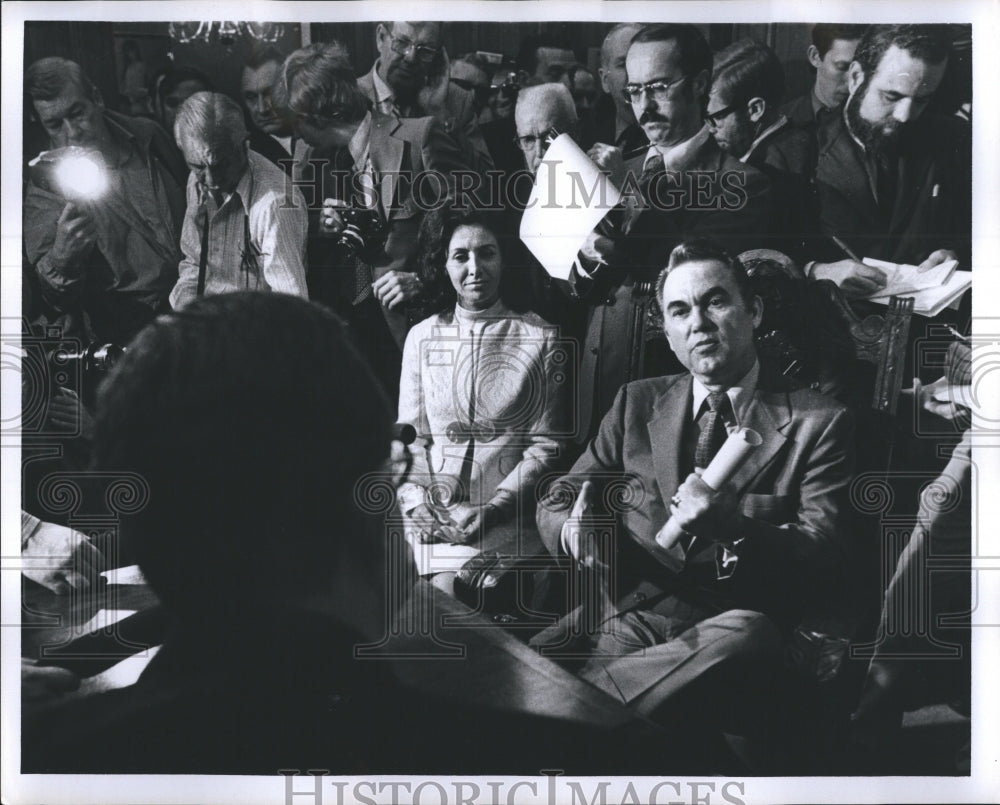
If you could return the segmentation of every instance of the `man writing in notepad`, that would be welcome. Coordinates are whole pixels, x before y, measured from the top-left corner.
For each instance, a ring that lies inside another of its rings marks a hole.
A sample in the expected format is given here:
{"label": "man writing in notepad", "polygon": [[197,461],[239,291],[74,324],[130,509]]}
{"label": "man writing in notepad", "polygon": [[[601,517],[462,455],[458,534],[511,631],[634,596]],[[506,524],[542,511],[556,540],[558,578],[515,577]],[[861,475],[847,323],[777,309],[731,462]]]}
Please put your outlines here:
{"label": "man writing in notepad", "polygon": [[[816,262],[806,265],[810,278],[834,280],[849,297],[864,297],[886,286],[886,272],[853,258],[874,258],[928,269],[954,258],[963,267],[969,267],[971,223],[971,157],[968,125],[959,120],[925,113],[945,75],[950,47],[946,29],[932,25],[873,25],[864,34],[848,72],[849,97],[842,113],[824,122],[818,130],[819,154],[815,180],[819,203],[820,238],[815,247]],[[832,237],[836,236],[848,247],[837,246]]]}

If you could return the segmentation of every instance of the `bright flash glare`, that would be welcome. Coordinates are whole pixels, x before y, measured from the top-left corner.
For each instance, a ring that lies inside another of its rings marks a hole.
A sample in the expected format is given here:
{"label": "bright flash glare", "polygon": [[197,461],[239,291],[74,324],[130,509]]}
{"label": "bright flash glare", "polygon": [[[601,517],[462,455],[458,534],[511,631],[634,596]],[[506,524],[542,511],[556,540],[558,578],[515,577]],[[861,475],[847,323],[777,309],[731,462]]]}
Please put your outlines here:
{"label": "bright flash glare", "polygon": [[56,174],[64,194],[68,197],[86,200],[93,200],[98,198],[106,191],[108,183],[106,174],[102,167],[92,157],[84,155],[68,155],[61,159],[56,167]]}

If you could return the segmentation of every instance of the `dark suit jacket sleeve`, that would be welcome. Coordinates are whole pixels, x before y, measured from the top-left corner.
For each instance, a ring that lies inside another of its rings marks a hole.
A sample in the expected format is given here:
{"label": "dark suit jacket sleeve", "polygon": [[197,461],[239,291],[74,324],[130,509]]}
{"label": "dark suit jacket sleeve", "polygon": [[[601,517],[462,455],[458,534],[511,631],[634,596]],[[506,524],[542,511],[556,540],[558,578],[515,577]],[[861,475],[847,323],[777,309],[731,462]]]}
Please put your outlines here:
{"label": "dark suit jacket sleeve", "polygon": [[476,119],[474,108],[471,101],[471,94],[451,83],[448,89],[449,97],[449,107],[454,111],[455,117],[453,124],[454,139],[459,149],[465,166],[470,167],[485,177],[488,171],[494,169],[494,162]]}
{"label": "dark suit jacket sleeve", "polygon": [[760,573],[765,578],[780,577],[807,588],[814,582],[835,581],[843,570],[851,553],[848,546],[855,531],[849,491],[855,470],[855,433],[853,417],[847,409],[839,409],[809,447],[798,495],[798,509],[787,523],[776,525],[759,518],[743,517],[743,532],[746,539],[739,547],[740,559],[739,573]]}
{"label": "dark suit jacket sleeve", "polygon": [[592,508],[598,508],[596,503],[602,499],[604,487],[608,481],[621,478],[623,470],[622,450],[628,401],[628,386],[624,386],[619,390],[612,406],[602,421],[598,433],[575,463],[568,474],[556,482],[550,492],[539,504],[536,519],[543,542],[553,556],[563,555],[560,539],[562,527],[568,517],[573,504],[584,481],[590,480],[594,485],[591,498]]}
{"label": "dark suit jacket sleeve", "polygon": [[[440,123],[432,117],[426,134],[421,143],[422,159],[424,170],[438,172],[447,180],[446,193],[452,193],[455,181],[454,171],[469,170],[469,164],[465,156],[454,139],[448,136]],[[432,189],[438,183],[428,182],[424,185]],[[423,196],[425,202],[428,196]]]}

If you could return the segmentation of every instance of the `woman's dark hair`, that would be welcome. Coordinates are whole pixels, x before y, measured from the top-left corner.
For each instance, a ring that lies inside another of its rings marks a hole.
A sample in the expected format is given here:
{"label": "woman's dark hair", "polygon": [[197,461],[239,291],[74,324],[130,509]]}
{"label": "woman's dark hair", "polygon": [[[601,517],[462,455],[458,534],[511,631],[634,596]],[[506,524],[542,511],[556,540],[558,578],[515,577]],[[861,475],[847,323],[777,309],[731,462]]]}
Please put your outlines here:
{"label": "woman's dark hair", "polygon": [[425,317],[438,313],[446,314],[453,310],[457,300],[457,295],[446,270],[447,255],[450,242],[457,228],[461,226],[481,226],[491,232],[497,239],[504,267],[500,283],[500,297],[510,308],[519,309],[524,307],[512,286],[511,280],[517,281],[516,273],[510,271],[515,252],[512,233],[504,215],[500,212],[479,210],[473,207],[458,207],[453,204],[445,204],[426,213],[420,227],[418,238],[418,275],[425,286],[424,301],[419,307],[419,314]]}
{"label": "woman's dark hair", "polygon": [[326,309],[289,295],[246,292],[205,297],[156,320],[138,335],[100,389],[96,408],[95,469],[123,476],[118,495],[123,543],[166,606],[176,613],[193,617],[212,609],[255,608],[322,585],[360,534],[356,484],[365,474],[377,470],[389,453],[392,417],[388,403],[371,372],[349,340],[343,323]]}

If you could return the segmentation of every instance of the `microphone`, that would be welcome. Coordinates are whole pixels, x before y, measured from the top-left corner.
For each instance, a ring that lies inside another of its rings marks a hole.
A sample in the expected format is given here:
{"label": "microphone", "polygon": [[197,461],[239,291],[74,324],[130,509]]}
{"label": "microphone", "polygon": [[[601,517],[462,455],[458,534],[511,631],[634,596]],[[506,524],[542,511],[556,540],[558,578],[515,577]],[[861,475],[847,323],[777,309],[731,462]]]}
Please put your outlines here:
{"label": "microphone", "polygon": [[393,441],[399,441],[406,445],[410,445],[415,441],[417,434],[413,425],[405,422],[395,422],[391,428],[391,437]]}

